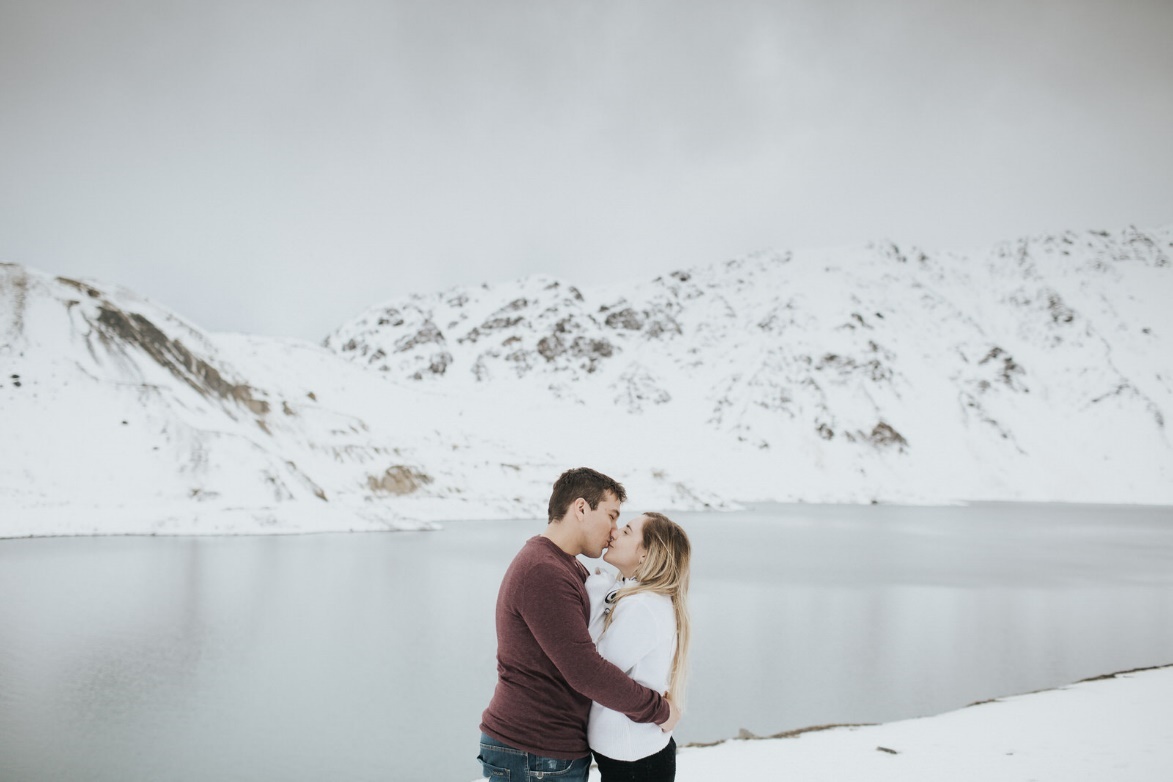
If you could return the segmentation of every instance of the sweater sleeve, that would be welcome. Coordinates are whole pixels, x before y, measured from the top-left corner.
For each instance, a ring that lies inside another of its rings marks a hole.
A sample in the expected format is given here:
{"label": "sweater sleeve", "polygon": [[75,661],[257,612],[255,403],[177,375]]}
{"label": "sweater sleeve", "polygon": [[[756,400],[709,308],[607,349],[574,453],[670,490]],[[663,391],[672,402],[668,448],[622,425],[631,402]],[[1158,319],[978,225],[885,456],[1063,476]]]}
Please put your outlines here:
{"label": "sweater sleeve", "polygon": [[539,567],[532,573],[521,596],[519,608],[526,623],[541,648],[573,689],[591,700],[620,713],[637,723],[663,723],[669,718],[670,705],[661,695],[635,682],[618,668],[601,657],[589,635],[581,583],[576,583],[572,575],[555,567]]}

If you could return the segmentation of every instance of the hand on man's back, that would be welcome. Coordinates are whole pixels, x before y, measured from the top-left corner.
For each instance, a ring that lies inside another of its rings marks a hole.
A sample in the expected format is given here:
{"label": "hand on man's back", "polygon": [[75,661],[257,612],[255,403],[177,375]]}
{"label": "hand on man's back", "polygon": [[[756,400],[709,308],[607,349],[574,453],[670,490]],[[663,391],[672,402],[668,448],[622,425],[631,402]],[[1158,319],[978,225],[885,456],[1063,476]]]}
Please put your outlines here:
{"label": "hand on man's back", "polygon": [[663,697],[668,701],[670,708],[670,714],[668,720],[659,725],[663,733],[668,733],[672,731],[680,720],[682,713],[676,704],[670,698],[666,692]]}

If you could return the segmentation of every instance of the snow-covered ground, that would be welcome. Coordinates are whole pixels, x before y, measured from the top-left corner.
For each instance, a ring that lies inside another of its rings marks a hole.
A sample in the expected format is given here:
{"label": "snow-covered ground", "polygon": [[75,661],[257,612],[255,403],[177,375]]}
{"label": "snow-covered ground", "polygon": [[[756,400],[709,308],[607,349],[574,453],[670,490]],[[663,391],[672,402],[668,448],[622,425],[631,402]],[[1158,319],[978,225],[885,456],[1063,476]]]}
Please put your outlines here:
{"label": "snow-covered ground", "polygon": [[[678,755],[677,782],[743,779],[811,782],[1162,782],[1173,778],[1173,670],[1173,666],[1118,674],[1057,689],[991,701],[940,715],[873,726],[841,727],[803,732],[791,737],[728,741],[712,747],[683,747]],[[590,779],[598,781],[597,769]]]}

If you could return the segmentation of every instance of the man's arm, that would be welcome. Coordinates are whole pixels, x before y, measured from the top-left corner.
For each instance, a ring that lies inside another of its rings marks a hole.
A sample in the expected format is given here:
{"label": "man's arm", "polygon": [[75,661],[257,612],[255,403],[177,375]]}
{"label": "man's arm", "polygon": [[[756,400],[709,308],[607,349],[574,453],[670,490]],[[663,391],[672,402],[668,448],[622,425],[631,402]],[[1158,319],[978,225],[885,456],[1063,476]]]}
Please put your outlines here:
{"label": "man's arm", "polygon": [[635,722],[663,724],[671,719],[673,712],[670,703],[659,694],[635,682],[617,667],[600,656],[588,632],[579,584],[574,583],[572,576],[555,568],[542,568],[530,574],[521,602],[522,615],[541,648],[573,689],[606,707],[624,714]]}

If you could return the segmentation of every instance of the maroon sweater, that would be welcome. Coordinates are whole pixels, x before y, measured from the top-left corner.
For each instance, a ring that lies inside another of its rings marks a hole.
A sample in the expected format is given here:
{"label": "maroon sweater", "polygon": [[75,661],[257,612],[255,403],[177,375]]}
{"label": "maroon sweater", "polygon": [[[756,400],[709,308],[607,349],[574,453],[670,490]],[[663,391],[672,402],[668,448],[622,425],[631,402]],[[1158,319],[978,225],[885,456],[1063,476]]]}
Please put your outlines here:
{"label": "maroon sweater", "polygon": [[538,535],[527,541],[506,572],[500,588],[496,609],[498,681],[492,700],[482,716],[481,730],[499,741],[534,754],[561,759],[575,759],[589,754],[586,729],[592,700],[624,714],[636,722],[664,723],[669,717],[669,704],[661,695],[633,681],[619,669],[599,656],[588,632],[589,602],[584,583],[588,575],[587,568],[548,539]]}

